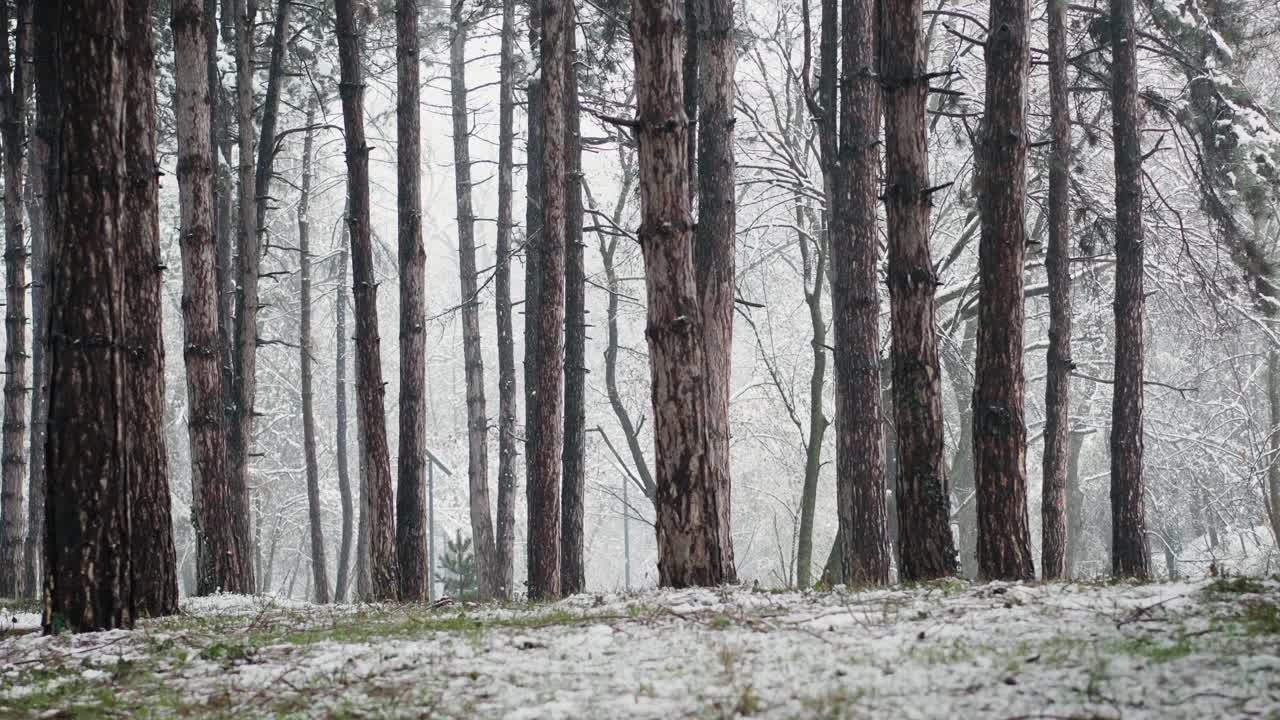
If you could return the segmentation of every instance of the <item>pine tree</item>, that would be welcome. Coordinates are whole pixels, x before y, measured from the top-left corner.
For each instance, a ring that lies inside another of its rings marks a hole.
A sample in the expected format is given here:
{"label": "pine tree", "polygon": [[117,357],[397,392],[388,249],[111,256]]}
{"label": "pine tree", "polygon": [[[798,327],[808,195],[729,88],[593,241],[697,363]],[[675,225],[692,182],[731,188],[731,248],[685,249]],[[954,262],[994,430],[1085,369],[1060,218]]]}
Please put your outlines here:
{"label": "pine tree", "polygon": [[447,539],[445,552],[441,560],[441,570],[436,572],[437,578],[443,585],[445,594],[457,601],[473,601],[479,599],[479,589],[476,563],[471,538],[464,538],[458,529],[454,539]]}

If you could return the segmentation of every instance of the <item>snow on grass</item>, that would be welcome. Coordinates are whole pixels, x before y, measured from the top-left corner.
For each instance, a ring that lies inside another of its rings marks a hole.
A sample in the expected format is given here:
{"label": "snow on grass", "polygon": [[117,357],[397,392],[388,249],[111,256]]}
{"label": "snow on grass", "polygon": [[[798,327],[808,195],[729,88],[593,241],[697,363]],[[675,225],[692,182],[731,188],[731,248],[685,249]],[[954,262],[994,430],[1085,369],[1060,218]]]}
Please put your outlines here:
{"label": "snow on grass", "polygon": [[769,593],[742,588],[583,595],[545,606],[495,605],[438,610],[392,605],[317,606],[258,597],[228,596],[189,600],[183,616],[142,622],[137,630],[78,635],[0,634],[0,717],[53,714],[244,717],[590,717],[951,718],[1000,717],[1161,718],[1280,717],[1280,580],[1235,579],[1155,584],[969,584],[953,582],[861,592]]}

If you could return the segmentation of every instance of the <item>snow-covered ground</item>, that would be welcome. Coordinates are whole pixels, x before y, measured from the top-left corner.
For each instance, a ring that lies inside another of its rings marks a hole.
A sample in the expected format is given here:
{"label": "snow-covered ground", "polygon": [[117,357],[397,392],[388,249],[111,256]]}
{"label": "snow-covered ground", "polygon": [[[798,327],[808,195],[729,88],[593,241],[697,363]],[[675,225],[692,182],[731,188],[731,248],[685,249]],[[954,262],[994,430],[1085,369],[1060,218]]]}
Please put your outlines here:
{"label": "snow-covered ground", "polygon": [[[0,630],[0,716],[98,716],[652,718],[760,716],[774,718],[1280,718],[1280,581],[1240,579],[1160,584],[943,584],[869,592],[771,593],[739,589],[580,595],[551,605],[427,609],[389,606],[314,606],[259,597],[226,596],[188,601],[182,617],[143,622],[137,630],[42,638],[37,632]],[[35,616],[19,616],[19,627],[34,624]]]}

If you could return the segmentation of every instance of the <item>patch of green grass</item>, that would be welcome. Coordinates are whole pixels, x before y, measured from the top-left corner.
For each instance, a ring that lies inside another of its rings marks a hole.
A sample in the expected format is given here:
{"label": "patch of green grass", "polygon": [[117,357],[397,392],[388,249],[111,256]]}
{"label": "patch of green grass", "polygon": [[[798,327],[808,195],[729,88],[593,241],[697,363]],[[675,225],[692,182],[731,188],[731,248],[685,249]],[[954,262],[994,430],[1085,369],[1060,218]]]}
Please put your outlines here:
{"label": "patch of green grass", "polygon": [[873,689],[838,686],[820,694],[802,697],[800,701],[804,713],[797,717],[812,718],[818,720],[852,720],[856,715],[856,707],[860,701],[875,694]]}
{"label": "patch of green grass", "polygon": [[1244,576],[1225,576],[1216,579],[1207,586],[1206,591],[1212,594],[1224,595],[1245,594],[1257,594],[1265,592],[1265,587],[1260,579]]}
{"label": "patch of green grass", "polygon": [[1161,663],[1168,662],[1188,656],[1196,650],[1189,637],[1179,632],[1172,642],[1167,642],[1147,637],[1118,640],[1105,646],[1104,651],[1108,653],[1129,655],[1145,658],[1155,663]]}
{"label": "patch of green grass", "polygon": [[1263,635],[1280,635],[1280,605],[1264,600],[1245,602],[1242,617],[1247,634],[1252,636]]}

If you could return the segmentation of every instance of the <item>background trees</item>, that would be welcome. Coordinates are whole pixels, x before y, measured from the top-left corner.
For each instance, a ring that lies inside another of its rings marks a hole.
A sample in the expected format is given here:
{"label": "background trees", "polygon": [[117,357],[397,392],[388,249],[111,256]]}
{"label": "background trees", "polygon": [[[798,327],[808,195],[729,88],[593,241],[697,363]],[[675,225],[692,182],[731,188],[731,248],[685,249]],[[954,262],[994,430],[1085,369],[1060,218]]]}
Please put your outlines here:
{"label": "background trees", "polygon": [[[698,379],[723,370],[731,491],[715,499],[720,549],[733,545],[733,575],[767,584],[905,577],[926,537],[931,573],[948,573],[948,537],[960,551],[961,572],[977,574],[984,460],[973,448],[992,418],[973,411],[974,394],[1012,387],[976,365],[984,327],[1023,308],[1022,340],[1004,339],[1002,378],[1025,377],[1023,462],[1042,462],[1045,480],[1026,482],[1027,538],[1031,560],[1076,576],[1110,572],[1112,454],[1102,438],[1119,386],[1113,357],[1133,355],[1114,333],[1116,207],[1109,8],[1064,7],[1046,56],[1041,18],[1030,17],[1022,258],[983,272],[980,247],[991,244],[991,194],[1017,182],[973,183],[997,170],[983,114],[1014,128],[1012,93],[985,88],[990,21],[971,7],[876,9],[854,2],[795,5],[688,3],[698,34],[662,78],[680,78],[679,110],[698,105],[701,143],[683,142],[688,219],[693,289],[731,258],[694,238],[732,239],[732,287],[718,280],[737,330]],[[434,476],[435,532],[416,535],[437,548],[485,509],[494,539],[495,592],[521,594],[528,567],[527,504],[514,501],[520,462],[543,480],[539,456],[567,483],[540,489],[562,495],[561,589],[573,589],[579,544],[586,588],[655,583],[662,465],[646,326],[651,296],[644,244],[638,161],[658,131],[636,120],[635,80],[653,80],[652,68],[635,66],[625,15],[588,4],[565,22],[565,106],[565,264],[583,271],[566,280],[566,303],[581,284],[584,299],[554,325],[576,353],[553,373],[561,342],[543,331],[541,248],[548,178],[541,132],[551,113],[528,88],[546,87],[537,52],[514,41],[518,28],[543,22],[522,5],[419,7],[422,265],[420,329],[379,357],[358,342],[353,361],[388,363],[374,390],[399,415],[386,431],[387,464],[427,453],[485,487]],[[348,597],[353,528],[408,533],[356,504],[344,454],[351,427],[345,383],[350,305],[342,90],[340,43],[323,8],[258,0],[245,56],[252,66],[249,152],[240,149],[235,3],[157,5],[155,130],[159,185],[159,295],[170,358],[160,410],[180,583],[186,593],[257,586],[273,592],[318,595],[320,564],[337,579],[334,597]],[[1270,5],[1250,1],[1179,10],[1137,4],[1134,17],[1155,39],[1137,49],[1140,179],[1143,195],[1143,478],[1143,513],[1156,573],[1193,571],[1229,556],[1262,563],[1276,532],[1273,392],[1275,189],[1274,43],[1241,29],[1244,16],[1266,28],[1280,22]],[[360,35],[368,177],[368,256],[356,292],[400,280],[399,211],[397,140],[396,15],[385,2],[351,9]],[[237,247],[231,238],[242,217],[237,178],[251,164],[258,264],[255,392],[244,489],[247,512],[217,509],[235,489],[205,481],[217,463],[234,462],[222,413],[239,391],[233,368]],[[44,133],[31,137],[23,198],[35,284],[19,293],[38,315],[42,286],[37,277]],[[397,292],[377,297],[377,334],[419,313]],[[582,417],[581,486],[574,484],[577,441],[530,431],[552,415],[567,428]],[[555,413],[539,408],[539,381],[555,376],[567,391],[582,383],[581,415],[573,391]],[[445,75],[456,13],[468,30],[457,93]],[[936,346],[937,367],[891,336],[905,306],[913,308],[908,336]],[[300,206],[307,159],[308,300],[302,296]],[[367,488],[380,483],[372,434],[357,453]],[[456,265],[460,215],[470,219],[472,268]],[[915,480],[880,492],[874,454],[884,442],[884,473]],[[467,145],[469,180],[453,178],[453,142]],[[891,26],[880,75],[870,40]],[[584,220],[572,221],[572,179],[581,179]],[[39,447],[39,392],[32,392],[30,445]],[[1012,272],[1023,278],[1021,290],[991,293]],[[889,264],[878,258],[879,222],[888,229]],[[271,78],[277,75],[275,130],[268,134]],[[314,426],[314,473],[307,472],[306,425]],[[191,67],[200,69],[212,102],[201,104]],[[479,413],[465,402],[476,393],[499,398]],[[39,462],[33,462],[26,493],[38,499]],[[570,165],[574,136],[582,142],[581,174]],[[525,395],[517,392],[515,362],[526,363]],[[183,18],[197,7],[198,46]],[[376,433],[377,413],[362,416],[362,433]],[[471,210],[460,214],[456,195],[465,185]],[[312,421],[301,410],[311,375]],[[499,370],[484,377],[468,371],[487,361]],[[497,467],[470,462],[472,445]],[[884,112],[884,175],[877,156]],[[41,387],[32,367],[20,387]],[[373,568],[369,542],[357,562]],[[1048,77],[1035,69],[1058,56]],[[309,314],[311,338],[297,330]]]}

